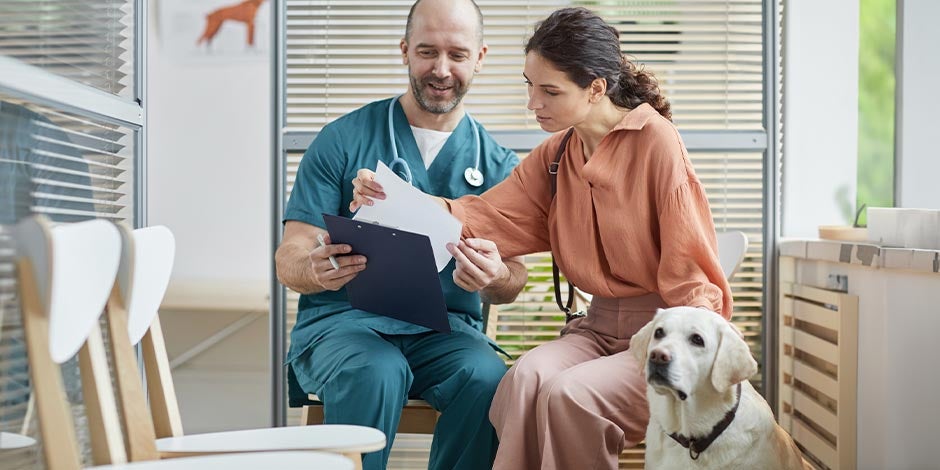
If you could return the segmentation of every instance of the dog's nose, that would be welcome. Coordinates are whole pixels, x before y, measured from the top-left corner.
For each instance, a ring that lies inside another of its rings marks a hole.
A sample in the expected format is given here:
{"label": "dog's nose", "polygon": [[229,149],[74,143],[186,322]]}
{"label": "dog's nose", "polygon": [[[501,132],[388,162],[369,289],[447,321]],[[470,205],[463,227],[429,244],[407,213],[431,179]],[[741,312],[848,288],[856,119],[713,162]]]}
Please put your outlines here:
{"label": "dog's nose", "polygon": [[649,359],[650,362],[657,365],[668,365],[671,361],[671,355],[667,351],[663,350],[654,350],[650,352]]}

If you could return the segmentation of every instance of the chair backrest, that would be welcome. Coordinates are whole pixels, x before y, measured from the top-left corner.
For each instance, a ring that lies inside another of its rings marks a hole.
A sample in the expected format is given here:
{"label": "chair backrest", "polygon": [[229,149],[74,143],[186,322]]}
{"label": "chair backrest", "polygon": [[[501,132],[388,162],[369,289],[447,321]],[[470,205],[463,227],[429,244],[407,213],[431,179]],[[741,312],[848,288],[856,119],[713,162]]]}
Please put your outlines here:
{"label": "chair backrest", "polygon": [[730,280],[739,267],[745,256],[748,245],[748,240],[745,234],[739,231],[717,232],[718,252],[719,260],[722,270],[726,278]]}
{"label": "chair backrest", "polygon": [[[54,470],[79,469],[81,463],[71,410],[58,366],[82,348],[83,370],[86,362],[106,360],[102,355],[103,349],[95,347],[91,353],[81,345],[91,338],[101,339],[97,323],[113,285],[120,254],[120,236],[112,223],[99,220],[63,225],[53,228],[48,220],[41,216],[25,219],[14,228],[19,291],[32,385],[40,420],[40,429],[47,468]],[[83,380],[84,391],[107,398],[111,392],[109,382],[107,387],[89,389],[88,385],[101,385]],[[98,410],[88,410],[90,427],[102,425]],[[119,461],[122,452],[112,448],[112,456]],[[115,422],[108,425],[108,429],[113,430]]]}
{"label": "chair backrest", "polygon": [[[167,227],[158,226],[132,230],[125,226],[119,226],[123,243],[121,265],[115,284],[115,293],[107,306],[119,403],[127,435],[127,450],[130,461],[145,461],[160,458],[156,445],[156,438],[183,434],[162,336],[159,332],[158,310],[170,280],[175,250],[175,239]],[[150,407],[144,393],[134,345],[141,341],[150,395]]]}
{"label": "chair backrest", "polygon": [[[125,445],[128,458],[131,462],[156,460],[161,458],[157,449],[154,421],[149,409],[140,376],[140,371],[134,345],[145,333],[155,315],[168,281],[171,269],[174,244],[172,234],[164,227],[155,227],[133,230],[125,224],[118,224],[122,245],[120,266],[107,310],[109,334],[117,393],[117,405],[121,412],[125,433]],[[169,252],[155,249],[153,245],[170,247]]]}

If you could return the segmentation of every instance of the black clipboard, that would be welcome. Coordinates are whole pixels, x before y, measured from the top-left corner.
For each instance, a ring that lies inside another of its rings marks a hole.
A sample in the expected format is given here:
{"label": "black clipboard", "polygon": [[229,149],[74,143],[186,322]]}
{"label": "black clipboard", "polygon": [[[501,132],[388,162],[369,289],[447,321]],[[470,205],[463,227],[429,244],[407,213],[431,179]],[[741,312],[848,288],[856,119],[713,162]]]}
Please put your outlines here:
{"label": "black clipboard", "polygon": [[430,241],[428,236],[370,223],[327,214],[323,215],[332,244],[349,244],[352,248],[352,253],[367,256],[366,269],[362,271],[345,286],[351,307],[427,327],[443,333],[451,333],[446,305]]}

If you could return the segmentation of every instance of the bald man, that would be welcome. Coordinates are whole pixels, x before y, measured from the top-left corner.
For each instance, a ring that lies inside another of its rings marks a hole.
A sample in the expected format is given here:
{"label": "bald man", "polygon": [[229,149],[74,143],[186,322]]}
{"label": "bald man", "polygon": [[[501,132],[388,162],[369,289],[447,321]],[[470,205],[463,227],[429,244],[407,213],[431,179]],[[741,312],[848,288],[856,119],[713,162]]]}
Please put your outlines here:
{"label": "bald man", "polygon": [[[423,398],[441,413],[434,435],[429,469],[490,469],[498,442],[487,416],[491,400],[506,368],[495,344],[481,332],[481,302],[510,303],[526,283],[526,271],[521,259],[502,259],[492,241],[470,238],[451,248],[455,259],[440,274],[452,334],[442,334],[420,326],[351,308],[343,286],[369,265],[367,259],[350,253],[349,245],[316,243],[318,234],[326,235],[322,213],[350,216],[351,184],[359,168],[375,168],[379,159],[423,192],[450,198],[481,193],[506,178],[519,161],[513,152],[497,144],[482,126],[465,112],[462,101],[486,54],[479,8],[470,0],[422,0],[412,6],[400,46],[403,63],[408,68],[409,86],[402,96],[371,103],[326,125],[304,154],[284,218],[284,239],[276,254],[278,277],[285,286],[302,293],[287,362],[304,393],[316,393],[323,402],[325,423],[368,425],[386,432],[388,444],[383,451],[365,455],[363,468],[374,470],[386,467],[403,406],[409,398]],[[392,165],[393,145],[406,164]],[[334,256],[340,268],[333,268],[328,257]],[[391,282],[408,282],[407,278],[387,280]],[[394,139],[388,133],[390,121]]]}

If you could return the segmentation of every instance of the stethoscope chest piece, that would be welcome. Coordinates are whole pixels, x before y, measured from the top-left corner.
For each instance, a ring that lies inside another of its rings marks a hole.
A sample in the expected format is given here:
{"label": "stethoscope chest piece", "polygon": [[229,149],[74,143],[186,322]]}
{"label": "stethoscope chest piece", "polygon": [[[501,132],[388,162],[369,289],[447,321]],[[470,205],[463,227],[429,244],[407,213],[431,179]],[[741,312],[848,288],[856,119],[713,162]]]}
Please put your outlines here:
{"label": "stethoscope chest piece", "polygon": [[477,168],[472,167],[468,167],[464,172],[464,176],[466,181],[469,185],[477,188],[482,186],[484,179],[482,172]]}

